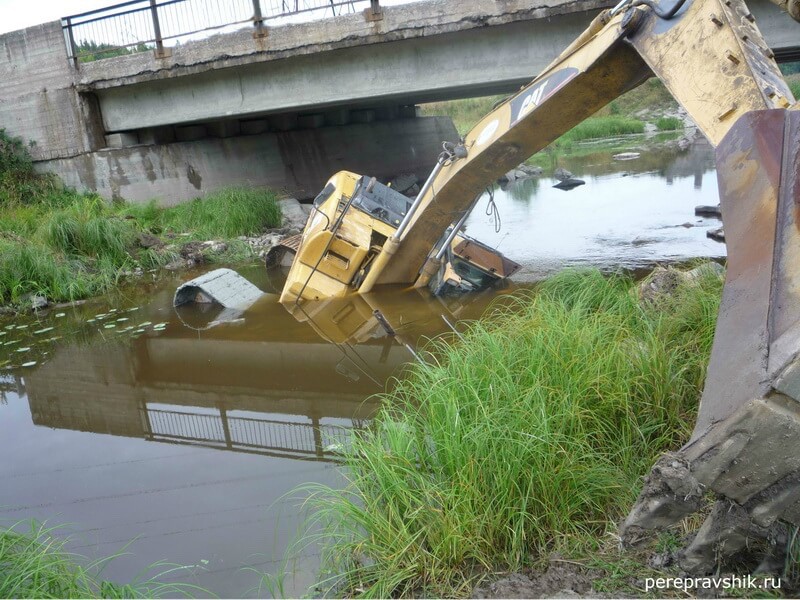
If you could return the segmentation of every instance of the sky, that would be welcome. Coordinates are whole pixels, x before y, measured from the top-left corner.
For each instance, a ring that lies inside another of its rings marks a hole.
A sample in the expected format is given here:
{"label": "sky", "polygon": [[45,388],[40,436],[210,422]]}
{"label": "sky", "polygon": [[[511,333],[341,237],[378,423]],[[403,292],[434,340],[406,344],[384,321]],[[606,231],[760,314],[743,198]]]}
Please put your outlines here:
{"label": "sky", "polygon": [[57,20],[64,16],[88,11],[110,5],[115,4],[114,0],[0,0],[0,33],[12,31],[45,22]]}
{"label": "sky", "polygon": [[[50,21],[58,20],[65,16],[85,12],[119,3],[122,0],[0,0],[0,33],[11,31]],[[386,6],[408,2],[410,0],[381,0],[381,4]],[[226,0],[218,0],[222,3]],[[262,3],[267,4],[269,0]]]}

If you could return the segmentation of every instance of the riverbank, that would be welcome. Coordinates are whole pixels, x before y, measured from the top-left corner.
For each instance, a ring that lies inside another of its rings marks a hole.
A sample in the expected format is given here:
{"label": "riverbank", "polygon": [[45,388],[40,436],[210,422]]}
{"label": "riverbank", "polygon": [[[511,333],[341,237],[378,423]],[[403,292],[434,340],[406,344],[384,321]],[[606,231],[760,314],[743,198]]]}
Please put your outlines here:
{"label": "riverbank", "polygon": [[[349,484],[344,490],[316,487],[311,504],[311,523],[324,529],[317,537],[327,548],[321,592],[350,597],[467,597],[478,582],[497,573],[543,567],[555,553],[567,561],[591,564],[600,569],[598,579],[617,578],[609,591],[643,593],[635,578],[647,569],[645,556],[615,556],[603,567],[617,524],[638,494],[642,478],[658,455],[685,442],[691,431],[711,346],[723,279],[713,269],[703,269],[673,294],[643,301],[631,281],[621,276],[605,278],[597,271],[565,272],[545,282],[535,293],[521,295],[468,328],[461,341],[441,340],[428,347],[426,365],[415,365],[390,393],[383,395],[383,408],[370,431],[356,439],[345,470]],[[653,541],[653,551],[683,537],[689,530],[676,529]]]}
{"label": "riverbank", "polygon": [[212,193],[201,199],[171,207],[161,207],[154,201],[147,204],[109,203],[94,194],[82,194],[66,188],[55,177],[37,174],[22,142],[0,133],[0,305],[9,310],[40,308],[50,303],[72,302],[104,293],[124,280],[138,277],[161,268],[177,269],[206,262],[232,263],[257,257],[265,233],[272,232],[279,236],[290,232],[281,230],[282,217],[277,194],[266,189],[230,188]]}

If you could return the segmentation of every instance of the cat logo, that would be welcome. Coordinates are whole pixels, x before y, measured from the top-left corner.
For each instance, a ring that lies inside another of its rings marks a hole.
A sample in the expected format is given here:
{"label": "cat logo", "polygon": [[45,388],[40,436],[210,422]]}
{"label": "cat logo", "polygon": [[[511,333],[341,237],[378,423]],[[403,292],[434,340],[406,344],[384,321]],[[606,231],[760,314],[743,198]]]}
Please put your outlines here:
{"label": "cat logo", "polygon": [[511,101],[511,114],[512,118],[510,126],[513,126],[565,85],[579,73],[578,69],[570,67],[558,71],[543,80],[538,82],[531,87],[525,90]]}

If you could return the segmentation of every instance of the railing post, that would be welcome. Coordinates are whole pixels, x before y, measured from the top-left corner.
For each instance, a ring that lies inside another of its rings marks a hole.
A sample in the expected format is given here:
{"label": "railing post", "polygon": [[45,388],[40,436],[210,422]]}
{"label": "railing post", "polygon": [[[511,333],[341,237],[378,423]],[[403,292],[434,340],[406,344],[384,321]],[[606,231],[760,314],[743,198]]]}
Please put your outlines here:
{"label": "railing post", "polygon": [[370,0],[370,7],[365,10],[365,17],[367,21],[378,21],[383,19],[383,15],[379,0]]}
{"label": "railing post", "polygon": [[69,47],[70,57],[69,57],[73,62],[73,66],[78,69],[78,57],[77,46],[75,42],[72,25],[71,18],[67,17],[65,20],[66,21],[67,37],[67,42]]}
{"label": "railing post", "polygon": [[255,27],[255,31],[253,32],[253,36],[257,38],[261,38],[267,36],[267,31],[263,24],[263,16],[261,11],[260,0],[253,0],[253,6],[254,14],[253,18]]}
{"label": "railing post", "polygon": [[159,20],[158,15],[157,0],[150,0],[150,9],[156,44],[155,56],[159,58],[164,58],[167,54],[164,49]]}

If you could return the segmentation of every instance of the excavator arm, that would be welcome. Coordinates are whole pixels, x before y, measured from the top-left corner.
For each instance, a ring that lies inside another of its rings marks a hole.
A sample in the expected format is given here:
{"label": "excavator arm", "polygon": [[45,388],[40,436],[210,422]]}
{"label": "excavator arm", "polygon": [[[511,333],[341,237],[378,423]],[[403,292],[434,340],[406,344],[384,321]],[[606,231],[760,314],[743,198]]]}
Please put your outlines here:
{"label": "excavator arm", "polygon": [[[588,29],[530,84],[485,116],[459,144],[449,146],[413,203],[377,235],[367,233],[358,277],[325,280],[337,294],[369,291],[380,284],[425,284],[439,268],[448,227],[456,231],[484,188],[618,96],[657,75],[717,149],[717,170],[728,251],[726,280],[706,383],[693,436],[684,448],[661,459],[648,476],[642,494],[619,532],[624,543],[635,543],[645,531],[664,527],[701,508],[707,491],[714,491],[720,500],[683,556],[682,567],[693,573],[709,572],[723,555],[737,553],[755,538],[776,540],[783,521],[800,524],[800,111],[744,0],[624,0],[614,9],[600,14]],[[359,264],[351,263],[339,234],[346,229],[348,204],[342,195],[338,220],[326,215],[324,221],[337,224],[324,232],[322,217],[311,220],[299,253],[312,247],[313,224],[340,248],[334,257],[355,273]],[[288,281],[281,301],[298,301],[313,288],[315,298],[326,288],[313,282],[327,254],[305,259],[302,281]],[[800,0],[772,0],[799,21]],[[330,254],[331,241],[322,248]]]}
{"label": "excavator arm", "polygon": [[359,290],[364,293],[381,284],[413,282],[422,271],[422,283],[437,268],[434,247],[448,226],[472,206],[475,194],[616,98],[656,74],[675,97],[682,104],[715,147],[741,115],[753,111],[789,107],[795,101],[743,0],[703,0],[662,2],[681,9],[673,15],[632,0],[598,16],[588,29],[531,83],[481,120],[466,136],[459,156],[443,156],[395,235],[388,240]]}

